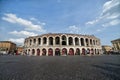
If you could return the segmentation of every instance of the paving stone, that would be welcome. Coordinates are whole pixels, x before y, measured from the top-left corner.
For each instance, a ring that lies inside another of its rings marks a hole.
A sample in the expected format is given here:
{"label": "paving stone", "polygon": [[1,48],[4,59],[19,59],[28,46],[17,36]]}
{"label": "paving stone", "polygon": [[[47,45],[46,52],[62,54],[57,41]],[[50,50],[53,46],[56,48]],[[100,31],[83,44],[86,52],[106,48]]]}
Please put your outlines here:
{"label": "paving stone", "polygon": [[49,56],[28,56],[0,56],[0,80],[120,80],[120,75],[119,77],[120,71],[120,55],[105,55],[101,56]]}

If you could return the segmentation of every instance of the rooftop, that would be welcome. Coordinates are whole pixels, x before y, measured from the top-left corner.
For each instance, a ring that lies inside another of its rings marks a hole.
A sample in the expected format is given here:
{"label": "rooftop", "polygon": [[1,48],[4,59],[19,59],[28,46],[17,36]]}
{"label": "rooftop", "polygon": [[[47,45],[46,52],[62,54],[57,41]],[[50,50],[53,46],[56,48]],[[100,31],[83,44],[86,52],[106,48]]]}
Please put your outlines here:
{"label": "rooftop", "polygon": [[116,41],[120,41],[120,38],[116,39],[111,41],[111,42]]}

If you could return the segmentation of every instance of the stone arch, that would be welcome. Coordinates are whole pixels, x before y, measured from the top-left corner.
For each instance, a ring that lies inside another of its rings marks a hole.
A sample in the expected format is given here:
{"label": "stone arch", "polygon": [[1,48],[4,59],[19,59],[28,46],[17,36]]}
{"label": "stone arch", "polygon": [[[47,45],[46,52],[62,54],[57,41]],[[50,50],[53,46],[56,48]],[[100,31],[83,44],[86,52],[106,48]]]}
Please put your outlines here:
{"label": "stone arch", "polygon": [[82,38],[80,39],[81,45],[81,46],[85,46],[84,41],[84,39]]}
{"label": "stone arch", "polygon": [[25,53],[23,54],[27,55],[28,51],[29,50],[25,50]]}
{"label": "stone arch", "polygon": [[37,49],[37,56],[40,56],[40,49]]}
{"label": "stone arch", "polygon": [[79,45],[79,38],[76,37],[75,40],[75,45]]}
{"label": "stone arch", "polygon": [[89,46],[89,42],[87,38],[85,39],[86,45],[87,46]]}
{"label": "stone arch", "polygon": [[87,54],[90,54],[90,50],[91,49],[87,48]]}
{"label": "stone arch", "polygon": [[96,45],[98,45],[98,41],[96,39]]}
{"label": "stone arch", "polygon": [[95,48],[94,52],[95,51],[94,53],[96,54],[97,52]]}
{"label": "stone arch", "polygon": [[95,45],[95,40],[93,40],[93,45]]}
{"label": "stone arch", "polygon": [[75,49],[71,48],[69,50],[69,55],[74,55],[74,50]]}
{"label": "stone arch", "polygon": [[69,44],[69,45],[73,45],[73,38],[71,37],[68,38]]}
{"label": "stone arch", "polygon": [[32,45],[32,39],[30,39],[30,45]]}
{"label": "stone arch", "polygon": [[46,49],[44,47],[42,50],[42,55],[45,56],[46,54]]}
{"label": "stone arch", "polygon": [[98,48],[97,50],[97,54],[99,54],[100,53]]}
{"label": "stone arch", "polygon": [[33,43],[35,44],[36,43],[36,39],[33,39]]}
{"label": "stone arch", "polygon": [[93,56],[94,52],[94,51],[95,50],[91,49],[91,53]]}
{"label": "stone arch", "polygon": [[85,55],[86,53],[86,52],[85,48],[82,48],[82,55]]}
{"label": "stone arch", "polygon": [[38,38],[38,43],[40,46],[41,42],[41,38]]}
{"label": "stone arch", "polygon": [[35,55],[35,49],[32,49],[32,55]]}
{"label": "stone arch", "polygon": [[53,56],[53,50],[54,49],[50,48],[48,50],[48,56]]}
{"label": "stone arch", "polygon": [[53,37],[49,37],[49,45],[53,45]]}
{"label": "stone arch", "polygon": [[55,54],[56,56],[60,56],[60,49],[58,48],[55,49]]}
{"label": "stone arch", "polygon": [[66,45],[66,41],[67,39],[65,35],[63,35],[62,38],[62,45]]}
{"label": "stone arch", "polygon": [[90,39],[90,45],[94,45],[92,43],[92,39]]}
{"label": "stone arch", "polygon": [[55,44],[58,45],[60,44],[60,37],[55,37]]}
{"label": "stone arch", "polygon": [[45,37],[43,37],[43,44],[47,44],[47,38]]}
{"label": "stone arch", "polygon": [[81,49],[77,48],[76,49],[75,55],[80,55],[80,50]]}
{"label": "stone arch", "polygon": [[67,50],[68,49],[64,48],[62,50],[62,55],[67,55]]}
{"label": "stone arch", "polygon": [[30,55],[30,49],[28,49],[28,53],[26,54]]}

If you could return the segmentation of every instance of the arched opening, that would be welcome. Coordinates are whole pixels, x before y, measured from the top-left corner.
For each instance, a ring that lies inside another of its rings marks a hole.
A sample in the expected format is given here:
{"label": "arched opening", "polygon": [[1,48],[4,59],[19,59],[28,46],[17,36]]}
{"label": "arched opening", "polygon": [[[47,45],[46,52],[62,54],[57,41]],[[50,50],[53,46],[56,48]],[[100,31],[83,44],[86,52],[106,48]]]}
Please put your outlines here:
{"label": "arched opening", "polygon": [[46,49],[44,47],[42,50],[42,55],[45,56],[46,54]]}
{"label": "arched opening", "polygon": [[90,54],[90,50],[91,49],[87,48],[87,54]]}
{"label": "arched opening", "polygon": [[48,50],[48,56],[53,56],[53,50],[54,49],[50,48]]}
{"label": "arched opening", "polygon": [[62,41],[62,45],[66,45],[66,41]]}
{"label": "arched opening", "polygon": [[86,46],[90,46],[89,45],[88,39],[85,39],[86,43]]}
{"label": "arched opening", "polygon": [[35,53],[35,49],[32,49],[32,55],[36,54]]}
{"label": "arched opening", "polygon": [[84,46],[84,39],[83,38],[79,39],[81,40],[81,46]]}
{"label": "arched opening", "polygon": [[96,39],[96,45],[98,45],[98,41]]}
{"label": "arched opening", "polygon": [[38,38],[38,43],[40,46],[41,42],[41,38]]}
{"label": "arched opening", "polygon": [[40,49],[37,49],[37,56],[40,56]]}
{"label": "arched opening", "polygon": [[85,48],[82,48],[82,55],[85,55],[86,53],[86,52]]}
{"label": "arched opening", "polygon": [[97,51],[95,48],[95,53],[96,55]]}
{"label": "arched opening", "polygon": [[77,48],[75,54],[76,55],[80,55],[80,50],[81,49]]}
{"label": "arched opening", "polygon": [[79,45],[79,39],[77,38],[75,38],[75,45]]}
{"label": "arched opening", "polygon": [[97,54],[99,54],[99,49],[97,49]]}
{"label": "arched opening", "polygon": [[62,55],[67,55],[67,50],[68,49],[64,48],[62,50]]}
{"label": "arched opening", "polygon": [[95,45],[95,40],[93,40],[93,45]]}
{"label": "arched opening", "polygon": [[53,38],[51,37],[49,37],[49,45],[53,45]]}
{"label": "arched opening", "polygon": [[91,49],[91,53],[93,56],[94,52],[94,51],[95,50]]}
{"label": "arched opening", "polygon": [[46,44],[47,42],[47,38],[45,36],[43,39],[43,44]]}
{"label": "arched opening", "polygon": [[56,37],[55,40],[56,45],[59,45],[60,43],[60,38],[58,37]]}
{"label": "arched opening", "polygon": [[67,38],[69,39],[69,45],[73,45],[73,38],[71,37]]}
{"label": "arched opening", "polygon": [[69,50],[69,55],[74,55],[74,50],[75,49],[71,48]]}
{"label": "arched opening", "polygon": [[32,40],[30,38],[30,46],[32,44]]}
{"label": "arched opening", "polygon": [[55,49],[55,54],[56,56],[60,56],[60,49],[58,48]]}
{"label": "arched opening", "polygon": [[28,55],[30,55],[30,49],[28,49]]}
{"label": "arched opening", "polygon": [[92,39],[90,39],[90,45],[92,45]]}
{"label": "arched opening", "polygon": [[66,45],[66,36],[63,35],[62,38],[62,45]]}
{"label": "arched opening", "polygon": [[36,39],[33,40],[34,44],[36,43]]}
{"label": "arched opening", "polygon": [[24,55],[27,55],[28,51],[26,49]]}

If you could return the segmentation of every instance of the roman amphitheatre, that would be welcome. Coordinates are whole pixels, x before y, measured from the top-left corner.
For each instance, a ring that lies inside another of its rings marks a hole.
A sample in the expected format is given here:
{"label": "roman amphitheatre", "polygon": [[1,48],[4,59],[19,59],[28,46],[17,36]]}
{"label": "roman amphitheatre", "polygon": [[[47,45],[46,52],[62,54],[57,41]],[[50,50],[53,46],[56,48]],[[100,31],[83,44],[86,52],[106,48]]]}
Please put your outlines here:
{"label": "roman amphitheatre", "polygon": [[79,34],[63,33],[46,33],[48,34],[44,34],[36,36],[32,36],[25,39],[24,44],[25,53],[29,55],[40,56],[52,56],[69,55],[97,55],[102,54],[101,43],[100,44],[100,39],[96,37],[93,35],[83,35]]}

